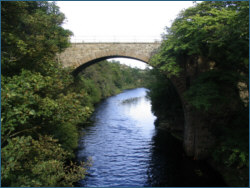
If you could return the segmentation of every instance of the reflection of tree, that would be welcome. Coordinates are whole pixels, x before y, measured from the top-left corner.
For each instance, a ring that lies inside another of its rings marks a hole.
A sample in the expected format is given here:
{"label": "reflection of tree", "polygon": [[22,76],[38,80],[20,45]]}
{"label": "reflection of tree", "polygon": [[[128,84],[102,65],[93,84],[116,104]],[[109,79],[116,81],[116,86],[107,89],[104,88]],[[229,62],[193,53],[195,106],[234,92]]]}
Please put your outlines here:
{"label": "reflection of tree", "polygon": [[122,104],[128,105],[129,104],[137,105],[139,101],[143,98],[144,98],[144,96],[142,97],[136,97],[127,99],[122,101]]}
{"label": "reflection of tree", "polygon": [[204,162],[198,161],[194,161],[184,156],[184,152],[182,148],[182,142],[174,138],[171,134],[163,130],[156,130],[156,135],[152,138],[151,161],[150,159],[147,175],[148,173],[148,179],[146,183],[146,186],[201,186],[225,186],[220,176],[210,167]]}
{"label": "reflection of tree", "polygon": [[172,138],[171,135],[165,132],[156,129],[156,133],[152,139],[151,160],[149,164],[148,173],[148,180],[147,184],[150,186],[174,186],[176,180],[181,179],[179,176],[178,169],[180,169],[180,163],[182,156],[181,149],[180,151],[181,145],[182,144]]}

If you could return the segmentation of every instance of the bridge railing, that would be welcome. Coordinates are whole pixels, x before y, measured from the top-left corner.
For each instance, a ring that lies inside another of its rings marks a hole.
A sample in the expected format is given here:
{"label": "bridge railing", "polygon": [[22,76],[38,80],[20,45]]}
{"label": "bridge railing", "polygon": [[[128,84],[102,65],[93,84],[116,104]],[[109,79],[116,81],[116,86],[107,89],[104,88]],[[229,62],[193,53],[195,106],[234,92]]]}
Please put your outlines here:
{"label": "bridge railing", "polygon": [[129,42],[136,43],[150,43],[155,42],[160,43],[161,41],[162,40],[160,36],[72,36],[70,40],[71,43],[106,43],[104,42],[111,43],[124,43],[126,42],[131,43]]}

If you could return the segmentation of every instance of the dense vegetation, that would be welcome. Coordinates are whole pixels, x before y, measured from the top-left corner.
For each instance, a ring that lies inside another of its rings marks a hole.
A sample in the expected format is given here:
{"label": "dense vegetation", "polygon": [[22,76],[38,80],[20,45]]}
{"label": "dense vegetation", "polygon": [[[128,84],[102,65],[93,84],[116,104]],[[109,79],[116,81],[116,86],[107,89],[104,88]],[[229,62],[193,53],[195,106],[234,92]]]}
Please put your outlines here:
{"label": "dense vegetation", "polygon": [[[184,69],[188,69],[189,66],[198,67],[200,59],[204,62],[209,62],[210,67],[206,71],[202,70],[195,72],[194,75],[190,80],[190,86],[185,94],[185,99],[197,110],[206,114],[213,123],[213,131],[217,139],[216,146],[211,153],[214,161],[217,162],[217,167],[222,166],[224,176],[228,170],[233,173],[233,178],[225,176],[227,182],[231,183],[232,186],[248,186],[249,150],[248,152],[249,134],[249,116],[249,105],[248,101],[249,79],[249,1],[225,1],[221,2],[215,1],[199,3],[192,7],[181,12],[173,22],[171,27],[166,29],[166,33],[163,37],[163,42],[158,53],[154,55],[151,61],[152,66],[157,67],[161,74],[172,76],[178,76]],[[162,95],[162,86],[152,88],[152,95],[157,92],[159,97],[152,97],[153,105],[155,100],[161,101],[167,97]]]}
{"label": "dense vegetation", "polygon": [[64,16],[54,3],[33,1],[14,1],[10,2],[1,2],[2,29],[1,36],[1,65],[2,69],[1,76],[1,165],[1,180],[2,186],[72,186],[77,181],[84,177],[88,163],[78,164],[74,163],[74,151],[77,147],[79,134],[79,127],[85,124],[93,111],[94,104],[103,98],[120,91],[125,88],[130,88],[143,84],[140,80],[145,78],[144,72],[114,63],[103,62],[88,68],[76,77],[70,75],[73,70],[63,68],[55,60],[56,53],[60,52],[70,45],[68,41],[71,32],[60,27],[64,20]]}
{"label": "dense vegetation", "polygon": [[129,89],[139,87],[146,87],[148,82],[151,78],[150,79],[149,69],[142,70],[137,68],[132,68],[128,66],[120,64],[115,61],[110,62],[106,61],[101,62],[97,63],[88,67],[78,74],[78,75],[75,79],[76,89],[81,90],[81,88],[85,90],[90,98],[89,104],[94,104],[102,99],[107,97],[118,93],[125,89]]}

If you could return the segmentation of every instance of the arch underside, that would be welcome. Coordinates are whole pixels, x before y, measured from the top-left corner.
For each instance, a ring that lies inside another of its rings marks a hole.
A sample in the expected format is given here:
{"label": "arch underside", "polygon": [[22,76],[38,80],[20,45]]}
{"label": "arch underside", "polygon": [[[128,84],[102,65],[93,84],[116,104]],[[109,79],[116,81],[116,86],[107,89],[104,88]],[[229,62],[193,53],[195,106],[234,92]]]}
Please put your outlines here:
{"label": "arch underside", "polygon": [[84,69],[89,66],[99,62],[105,60],[113,58],[125,58],[137,60],[145,63],[148,64],[148,62],[139,58],[134,57],[130,56],[118,55],[108,55],[110,56],[105,56],[97,58],[94,59],[86,62],[84,62],[73,71],[73,75],[76,75]]}

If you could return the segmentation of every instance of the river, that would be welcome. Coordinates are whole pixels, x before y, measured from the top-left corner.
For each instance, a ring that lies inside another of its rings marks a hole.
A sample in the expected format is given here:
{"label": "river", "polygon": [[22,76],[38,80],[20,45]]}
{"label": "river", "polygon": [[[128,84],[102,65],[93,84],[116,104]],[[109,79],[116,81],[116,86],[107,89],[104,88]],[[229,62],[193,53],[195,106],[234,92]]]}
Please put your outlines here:
{"label": "river", "polygon": [[92,158],[92,165],[89,169],[85,179],[78,182],[78,186],[95,187],[114,187],[159,186],[225,186],[219,175],[203,162],[197,162],[187,158],[184,154],[181,142],[172,137],[168,132],[155,129],[154,123],[156,118],[151,111],[151,105],[150,101],[146,96],[147,89],[143,88],[139,88],[131,90],[126,90],[118,95],[107,98],[98,105],[95,112],[92,117],[93,125],[89,126],[83,130],[83,135],[79,142],[79,148],[77,154],[77,159],[84,162],[88,158]]}

